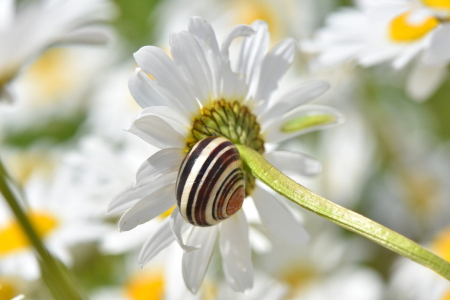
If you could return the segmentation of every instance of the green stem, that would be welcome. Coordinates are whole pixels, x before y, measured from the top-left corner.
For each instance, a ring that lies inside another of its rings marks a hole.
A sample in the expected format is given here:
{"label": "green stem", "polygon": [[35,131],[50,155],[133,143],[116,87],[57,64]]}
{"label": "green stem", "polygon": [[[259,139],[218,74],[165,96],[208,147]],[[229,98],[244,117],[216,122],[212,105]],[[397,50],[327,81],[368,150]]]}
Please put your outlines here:
{"label": "green stem", "polygon": [[359,234],[397,253],[433,270],[450,281],[450,263],[432,253],[416,243],[394,231],[379,224],[361,215],[340,206],[316,194],[304,187],[285,175],[269,163],[257,152],[252,149],[242,145],[236,145],[245,163],[251,170],[254,176],[277,192],[290,200],[306,209],[311,211],[349,230]]}
{"label": "green stem", "polygon": [[0,191],[23,230],[30,242],[33,246],[40,266],[42,271],[42,276],[53,295],[55,299],[79,300],[83,299],[78,290],[74,285],[70,276],[64,266],[51,255],[45,247],[29,220],[27,216],[11,188],[8,182],[12,179],[8,174],[1,161],[0,162]]}

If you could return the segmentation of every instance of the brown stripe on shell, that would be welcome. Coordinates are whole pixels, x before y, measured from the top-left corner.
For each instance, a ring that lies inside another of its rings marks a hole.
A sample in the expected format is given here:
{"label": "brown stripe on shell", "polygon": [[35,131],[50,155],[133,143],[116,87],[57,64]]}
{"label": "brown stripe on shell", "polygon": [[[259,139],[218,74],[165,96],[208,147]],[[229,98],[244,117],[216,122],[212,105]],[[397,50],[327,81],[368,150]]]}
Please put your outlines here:
{"label": "brown stripe on shell", "polygon": [[176,186],[176,195],[177,201],[181,214],[186,221],[197,226],[209,226],[214,225],[236,213],[241,208],[245,195],[245,182],[239,153],[235,146],[229,141],[222,137],[211,137],[200,141],[192,148],[185,158],[181,165],[178,176]]}

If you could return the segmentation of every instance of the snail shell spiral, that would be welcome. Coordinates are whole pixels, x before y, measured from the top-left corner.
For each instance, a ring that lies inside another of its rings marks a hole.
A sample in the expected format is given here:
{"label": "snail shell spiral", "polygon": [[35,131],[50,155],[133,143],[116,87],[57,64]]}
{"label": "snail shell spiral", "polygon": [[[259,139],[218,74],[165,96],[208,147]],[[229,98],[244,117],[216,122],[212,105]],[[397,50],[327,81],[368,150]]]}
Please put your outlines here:
{"label": "snail shell spiral", "polygon": [[178,206],[181,214],[185,220],[191,224],[198,226],[212,226],[228,218],[239,210],[243,203],[245,196],[245,182],[242,167],[242,162],[238,151],[234,144],[225,138],[221,137],[209,137],[198,142],[193,146],[183,161],[179,170],[176,185],[176,197]]}

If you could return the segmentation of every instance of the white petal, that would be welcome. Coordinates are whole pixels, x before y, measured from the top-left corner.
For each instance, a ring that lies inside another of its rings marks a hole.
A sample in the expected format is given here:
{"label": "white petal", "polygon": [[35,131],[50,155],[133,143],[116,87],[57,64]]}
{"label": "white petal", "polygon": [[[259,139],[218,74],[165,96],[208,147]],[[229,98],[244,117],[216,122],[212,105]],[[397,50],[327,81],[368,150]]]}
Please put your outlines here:
{"label": "white petal", "polygon": [[[319,105],[308,105],[298,107],[290,112],[285,114],[270,124],[263,124],[264,126],[263,131],[266,136],[267,142],[272,143],[278,143],[285,140],[302,134],[335,126],[345,121],[345,118],[339,111],[330,107]],[[297,119],[315,117],[316,115],[318,118],[325,117],[320,123],[312,122],[309,124],[305,124],[300,130],[289,132],[282,131],[282,126],[288,122]]]}
{"label": "white petal", "polygon": [[365,67],[369,67],[383,62],[388,60],[398,55],[401,50],[401,47],[388,47],[385,45],[375,47],[367,47],[365,50],[361,51],[363,53],[358,54],[359,59],[358,60],[359,64]]}
{"label": "white petal", "polygon": [[201,245],[188,246],[188,245],[183,242],[182,234],[189,228],[193,226],[191,226],[185,221],[181,215],[177,206],[173,211],[170,217],[170,226],[175,238],[182,249],[186,252],[191,252],[191,251],[199,249]]}
{"label": "white petal", "polygon": [[255,33],[255,30],[251,27],[250,26],[241,24],[234,27],[225,39],[223,43],[221,48],[221,52],[223,57],[228,57],[229,55],[229,47],[234,39],[238,37],[242,37],[249,36]]}
{"label": "white petal", "polygon": [[174,60],[178,65],[183,73],[193,91],[194,94],[203,105],[207,104],[212,96],[212,75],[204,53],[199,43],[193,34],[187,31],[183,31],[178,33],[174,33],[170,35],[170,43],[172,56]]}
{"label": "white petal", "polygon": [[67,33],[63,37],[58,38],[57,43],[70,43],[94,45],[103,45],[113,40],[114,34],[111,29],[104,26],[98,25],[90,25],[92,26],[87,26],[73,30]]}
{"label": "white petal", "polygon": [[142,248],[139,255],[139,263],[142,267],[151,260],[162,250],[171,244],[175,239],[169,224],[169,218],[166,218],[151,235],[145,243]]}
{"label": "white petal", "polygon": [[4,0],[0,1],[0,31],[2,31],[6,29],[13,21],[15,16],[15,9],[16,1],[14,0]]}
{"label": "white petal", "polygon": [[419,60],[415,65],[411,71],[407,80],[407,84],[406,89],[409,96],[418,101],[424,101],[434,93],[443,81],[447,74],[447,70],[445,65],[425,65]]}
{"label": "white petal", "polygon": [[210,24],[206,20],[201,17],[196,16],[189,19],[188,31],[195,35],[203,47],[209,51],[211,51],[219,57],[220,51],[214,31]]}
{"label": "white petal", "polygon": [[264,100],[269,101],[270,95],[277,89],[278,81],[285,73],[291,65],[294,59],[297,50],[295,40],[291,39],[286,39],[274,47],[264,58],[262,62],[260,75],[258,83],[258,87],[253,99],[256,101]]}
{"label": "white petal", "polygon": [[177,176],[177,171],[172,173],[164,174],[157,177],[152,181],[142,185],[134,186],[133,184],[128,186],[124,189],[111,200],[108,207],[107,214],[111,214],[119,212],[130,208],[136,203],[143,198],[148,196],[157,190],[158,188],[167,184],[175,184]]}
{"label": "white petal", "polygon": [[168,210],[176,204],[175,197],[175,184],[169,184],[160,188],[145,198],[141,199],[137,202],[123,215],[119,221],[119,227],[121,231],[125,231],[130,230],[137,226],[146,222],[158,216]]}
{"label": "white petal", "polygon": [[236,291],[243,292],[252,288],[253,284],[253,270],[251,258],[251,251],[249,243],[248,230],[248,225],[242,210],[237,212],[237,213],[221,223],[220,246],[220,250],[222,257],[222,261],[225,278],[232,289]]}
{"label": "white petal", "polygon": [[134,54],[135,59],[139,66],[148,74],[154,77],[160,86],[174,95],[181,105],[189,112],[195,112],[198,110],[198,106],[196,102],[195,97],[191,92],[179,68],[169,57],[163,50],[157,47],[149,46],[143,47]]}
{"label": "white petal", "polygon": [[[108,206],[106,214],[111,214],[122,211],[131,207],[136,202],[138,201],[133,197],[131,200],[130,198],[126,196],[131,193],[133,189],[134,184],[130,184],[127,186],[112,199]],[[137,201],[132,202],[130,201],[135,200]]]}
{"label": "white petal", "polygon": [[188,244],[193,245],[201,244],[203,246],[199,249],[188,253],[184,253],[182,263],[182,267],[183,277],[187,286],[192,293],[197,293],[207,270],[214,248],[217,236],[217,226],[213,226],[209,227],[194,227],[188,239]]}
{"label": "white petal", "polygon": [[111,226],[115,228],[110,228],[108,233],[104,235],[100,241],[99,248],[100,252],[104,254],[108,254],[117,255],[127,253],[135,250],[141,248],[144,243],[149,239],[149,235],[153,235],[155,231],[159,228],[161,222],[149,222],[143,226],[139,226],[130,231],[122,232],[117,230],[116,226]]}
{"label": "white petal", "polygon": [[392,66],[397,70],[402,68],[410,62],[422,49],[423,48],[421,44],[415,44],[417,45],[412,45],[406,49],[392,62]]}
{"label": "white petal", "polygon": [[[129,77],[128,85],[130,92],[138,104],[143,108],[154,106],[167,106],[178,112],[179,115],[183,115],[184,120],[189,114],[189,110],[185,108],[185,107],[176,94],[173,93],[160,85],[156,80],[152,80],[148,75],[139,68],[137,68],[135,72]],[[196,107],[194,111],[199,111]]]}
{"label": "white petal", "polygon": [[315,98],[319,96],[329,89],[330,85],[326,81],[320,80],[312,80],[299,84],[287,90],[271,100],[265,112],[259,117],[262,123],[269,123],[274,120],[278,118],[283,114],[288,112],[298,106],[302,105]]}
{"label": "white petal", "polygon": [[221,77],[220,72],[222,61],[222,59],[216,37],[213,29],[207,21],[200,17],[191,17],[189,20],[188,29],[198,40],[202,48],[206,58],[210,67],[212,79],[213,97],[215,98],[219,97]]}
{"label": "white petal", "polygon": [[172,126],[177,132],[184,136],[188,135],[192,126],[191,124],[191,120],[188,119],[186,115],[179,113],[178,111],[166,106],[154,106],[148,107],[143,109],[140,114],[140,117],[149,116],[156,116],[162,119]]}
{"label": "white petal", "polygon": [[180,167],[183,160],[186,154],[183,149],[175,148],[167,148],[159,151],[154,154],[141,164],[137,172],[136,176],[136,180],[135,187],[141,186],[145,184],[151,183],[159,176],[171,173],[177,172]]}
{"label": "white petal", "polygon": [[278,151],[274,151],[264,154],[266,160],[284,173],[301,175],[308,176],[313,176],[317,175],[322,171],[322,167],[320,162],[305,154],[298,152],[286,151],[280,150]]}
{"label": "white petal", "polygon": [[245,77],[246,83],[249,87],[249,93],[253,94],[256,88],[257,82],[260,72],[261,62],[268,49],[269,43],[269,36],[267,23],[259,20],[252,23],[252,28],[257,32],[249,37],[244,38],[241,46],[236,68],[235,69],[237,73]]}
{"label": "white petal", "polygon": [[138,68],[129,76],[128,86],[131,94],[138,104],[143,108],[158,105],[165,105],[170,106],[167,99],[157,92],[155,88],[155,84],[152,79],[139,68]]}
{"label": "white petal", "polygon": [[447,63],[450,58],[450,24],[444,22],[433,34],[429,48],[425,51],[423,59],[424,63],[430,65]]}
{"label": "white petal", "polygon": [[272,246],[271,242],[267,236],[256,229],[250,225],[249,230],[249,239],[253,250],[258,253],[261,254],[270,252],[272,250]]}
{"label": "white petal", "polygon": [[247,36],[252,34],[255,32],[250,26],[244,25],[239,25],[234,27],[225,40],[222,45],[221,52],[221,59],[219,67],[219,74],[220,78],[219,83],[219,97],[222,97],[226,99],[230,99],[243,100],[246,98],[248,89],[245,83],[245,79],[232,71],[229,59],[229,47],[232,41],[236,38],[240,36]]}
{"label": "white petal", "polygon": [[246,98],[248,89],[245,83],[245,79],[232,72],[230,64],[228,60],[224,61],[221,63],[219,72],[220,76],[218,96],[219,98],[230,99],[234,99],[238,101],[242,101]]}
{"label": "white petal", "polygon": [[179,132],[175,130],[175,128],[161,117],[153,115],[139,115],[133,122],[130,127],[127,131],[134,134],[154,146],[160,148],[170,148],[168,147],[184,148],[185,144],[185,137]]}
{"label": "white petal", "polygon": [[254,191],[253,199],[257,208],[262,221],[266,228],[276,236],[281,238],[286,242],[294,244],[304,244],[309,238],[308,234],[304,228],[301,222],[296,219],[286,206],[275,197],[262,188],[258,187]]}

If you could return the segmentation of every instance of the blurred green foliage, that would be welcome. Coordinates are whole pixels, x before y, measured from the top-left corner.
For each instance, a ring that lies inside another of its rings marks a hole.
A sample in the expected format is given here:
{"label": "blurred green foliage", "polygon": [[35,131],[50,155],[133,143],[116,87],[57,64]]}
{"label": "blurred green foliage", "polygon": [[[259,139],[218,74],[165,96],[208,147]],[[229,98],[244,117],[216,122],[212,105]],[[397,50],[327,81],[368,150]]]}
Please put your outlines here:
{"label": "blurred green foliage", "polygon": [[6,135],[2,142],[7,145],[22,148],[26,148],[36,143],[44,141],[52,143],[63,143],[75,136],[86,117],[85,112],[78,112],[72,115],[62,117],[56,116],[43,122],[17,130],[6,132]]}
{"label": "blurred green foliage", "polygon": [[128,44],[128,49],[126,50],[133,52],[144,45],[150,44],[154,37],[154,31],[153,29],[156,22],[153,18],[149,17],[151,13],[160,0],[114,0],[119,9],[119,15],[114,24],[120,36],[126,40]]}

